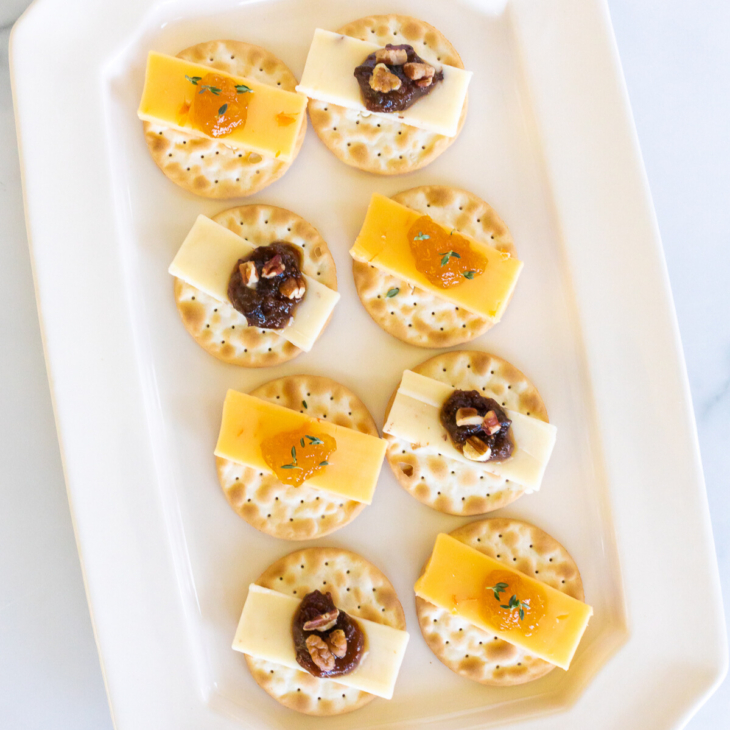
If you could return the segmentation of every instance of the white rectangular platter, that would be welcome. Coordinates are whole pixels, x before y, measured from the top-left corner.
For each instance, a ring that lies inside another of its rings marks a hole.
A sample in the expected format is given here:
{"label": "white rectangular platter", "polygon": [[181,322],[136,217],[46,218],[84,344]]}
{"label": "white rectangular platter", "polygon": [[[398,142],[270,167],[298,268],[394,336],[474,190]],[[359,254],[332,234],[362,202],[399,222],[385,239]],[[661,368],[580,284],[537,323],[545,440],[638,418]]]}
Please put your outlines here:
{"label": "white rectangular platter", "polygon": [[[256,2],[169,0],[37,0],[14,30],[11,56],[28,219],[40,311],[70,500],[111,707],[117,729],[321,728],[323,721],[288,712],[256,687],[240,655],[229,649],[248,585],[273,560],[298,547],[256,532],[231,511],[218,488],[212,456],[224,393],[230,387],[247,391],[272,378],[295,373],[327,374],[357,392],[382,427],[384,408],[402,372],[434,354],[404,345],[377,328],[357,301],[348,255],[373,190],[388,195],[424,183],[448,184],[470,190],[489,202],[509,225],[526,268],[503,322],[469,346],[502,355],[536,383],[559,430],[557,445],[540,493],[524,497],[501,513],[533,521],[567,546],[579,565],[594,616],[570,672],[555,671],[539,682],[504,691],[462,680],[439,663],[420,638],[411,589],[436,534],[468,521],[433,512],[406,495],[385,466],[373,505],[350,525],[315,544],[343,546],[361,553],[389,574],[403,603],[412,638],[393,699],[326,721],[327,728],[477,728],[512,722],[526,728],[680,728],[718,683],[728,665],[716,567],[688,389],[662,253],[607,14],[603,0],[377,0],[263,0]],[[454,43],[473,75],[467,122],[459,140],[431,166],[405,177],[384,178],[361,173],[333,158],[310,129],[299,158],[283,179],[246,201],[209,201],[184,193],[161,176],[148,154],[136,112],[148,49],[172,53],[205,39],[236,38],[265,46],[300,75],[315,27],[333,29],[364,15],[389,12],[417,15],[438,27]],[[198,213],[211,215],[240,202],[267,202],[294,210],[316,225],[334,253],[342,298],[332,323],[311,352],[271,370],[248,371],[223,365],[198,348],[179,323],[167,267]],[[680,589],[690,575],[692,591]]]}

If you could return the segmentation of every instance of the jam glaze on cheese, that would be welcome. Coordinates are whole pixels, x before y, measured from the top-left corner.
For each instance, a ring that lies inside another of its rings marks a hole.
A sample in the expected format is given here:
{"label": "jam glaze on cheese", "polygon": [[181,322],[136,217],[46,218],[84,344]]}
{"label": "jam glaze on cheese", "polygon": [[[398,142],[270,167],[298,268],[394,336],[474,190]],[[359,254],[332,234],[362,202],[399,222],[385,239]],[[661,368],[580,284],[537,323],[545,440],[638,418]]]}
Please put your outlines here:
{"label": "jam glaze on cheese", "polygon": [[230,278],[228,289],[228,297],[233,307],[244,315],[249,326],[278,330],[285,328],[290,324],[295,307],[305,297],[306,285],[301,273],[301,256],[299,250],[291,244],[283,242],[275,242],[266,246],[257,247],[247,256],[238,260]]}
{"label": "jam glaze on cheese", "polygon": [[365,651],[365,636],[358,622],[343,611],[337,609],[329,593],[324,594],[316,590],[304,597],[293,620],[292,633],[298,664],[315,677],[324,678],[336,677],[352,672],[362,661]]}
{"label": "jam glaze on cheese", "polygon": [[547,597],[537,586],[527,584],[515,573],[504,570],[496,570],[488,575],[483,602],[483,609],[486,620],[502,631],[515,631],[526,637],[531,636],[537,628],[540,621],[545,614]]}
{"label": "jam glaze on cheese", "polygon": [[409,245],[414,258],[417,270],[425,275],[431,283],[443,289],[455,287],[484,273],[488,260],[473,248],[468,240],[455,231],[448,232],[428,216],[421,216],[413,223],[408,232]]}
{"label": "jam glaze on cheese", "polygon": [[217,138],[229,135],[236,129],[245,125],[247,118],[249,96],[252,90],[246,85],[238,85],[230,78],[214,73],[209,73],[202,77],[187,77],[194,89],[194,93],[191,101],[185,100],[181,113],[189,112],[191,121],[199,130],[212,137]]}
{"label": "jam glaze on cheese", "polygon": [[494,399],[485,397],[475,390],[467,391],[455,389],[444,403],[440,412],[440,419],[454,446],[470,459],[476,448],[477,452],[489,451],[489,455],[474,461],[504,461],[512,455],[514,447],[510,434],[510,429],[512,422]]}
{"label": "jam glaze on cheese", "polygon": [[294,431],[278,433],[261,441],[261,451],[264,459],[279,480],[285,484],[297,487],[316,474],[322,472],[329,464],[329,459],[336,450],[337,446],[335,438],[318,430],[311,426],[305,426]]}
{"label": "jam glaze on cheese", "polygon": [[[437,70],[421,58],[409,44],[394,45],[389,43],[385,48],[369,54],[361,64],[355,68],[354,74],[359,84],[363,104],[368,111],[373,112],[394,113],[403,111],[411,107],[421,98],[430,93],[437,84],[443,81],[443,70]],[[385,85],[378,85],[378,77],[382,74],[386,79]]]}

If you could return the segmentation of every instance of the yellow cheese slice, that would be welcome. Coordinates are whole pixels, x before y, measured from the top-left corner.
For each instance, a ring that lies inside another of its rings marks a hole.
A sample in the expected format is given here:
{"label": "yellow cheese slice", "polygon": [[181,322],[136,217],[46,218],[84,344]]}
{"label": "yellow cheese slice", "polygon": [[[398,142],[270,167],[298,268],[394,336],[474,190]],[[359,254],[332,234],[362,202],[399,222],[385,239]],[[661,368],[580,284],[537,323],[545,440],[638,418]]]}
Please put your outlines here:
{"label": "yellow cheese slice", "polygon": [[324,490],[346,498],[367,504],[371,504],[385,452],[386,443],[383,439],[319,419],[313,418],[298,412],[240,392],[229,390],[225,400],[220,431],[215,451],[215,455],[267,473],[273,472],[262,456],[260,444],[265,439],[283,432],[289,432],[307,426],[331,436],[336,440],[336,452],[328,459],[329,465],[304,483],[309,486]]}
{"label": "yellow cheese slice", "polygon": [[[355,68],[363,63],[368,55],[383,47],[378,45],[317,28],[308,54],[302,78],[297,90],[314,99],[335,104],[367,115],[371,114],[363,104],[359,85],[354,75]],[[443,70],[444,77],[427,96],[423,97],[407,110],[397,113],[371,113],[375,116],[391,120],[396,119],[408,125],[451,137],[457,134],[459,121],[472,73],[458,68],[441,64],[436,54],[425,51],[419,55],[426,61]]]}
{"label": "yellow cheese slice", "polygon": [[[415,592],[417,596],[457,615],[474,625],[508,642],[525,649],[535,656],[564,669],[568,668],[593,611],[592,607],[489,557],[449,535],[439,534],[432,554],[424,572],[415,585]],[[501,630],[492,625],[483,611],[480,598],[484,596],[488,577],[495,570],[507,571],[518,575],[525,584],[531,584],[546,595],[546,612],[531,636],[525,636],[516,630]]]}
{"label": "yellow cheese slice", "polygon": [[[300,600],[251,583],[234,640],[231,648],[254,657],[306,672],[297,662],[291,630],[294,616],[300,604]],[[354,616],[365,635],[367,652],[359,666],[350,673],[329,680],[388,699],[392,698],[395,684],[410,635],[405,631]]]}
{"label": "yellow cheese slice", "polygon": [[[210,67],[152,51],[148,55],[144,90],[138,111],[139,119],[161,124],[171,128],[219,141],[229,146],[288,161],[292,159],[301,125],[304,119],[307,100],[304,95],[270,86],[255,80],[234,76]],[[210,137],[191,123],[187,114],[180,114],[183,106],[190,103],[199,89],[184,77],[203,77],[211,72],[233,79],[236,84],[244,84],[250,88],[246,123],[227,136],[216,138]],[[286,125],[278,124],[277,115],[283,114],[294,117],[296,122]]]}
{"label": "yellow cheese slice", "polygon": [[[187,282],[219,301],[230,304],[228,296],[228,283],[237,261],[251,253],[255,247],[236,234],[203,215],[199,215],[168,270],[170,274]],[[291,324],[280,330],[271,330],[301,349],[309,351],[320,334],[340,298],[339,294],[310,277],[304,276],[307,285],[304,299],[295,307]]]}
{"label": "yellow cheese slice", "polygon": [[466,279],[457,286],[446,289],[441,288],[430,282],[426,276],[417,270],[408,239],[408,231],[421,214],[376,192],[371,200],[364,223],[350,254],[355,260],[366,263],[400,278],[445,300],[495,322],[500,320],[512,294],[523,265],[521,261],[463,234],[475,250],[488,260],[484,273],[471,280]]}
{"label": "yellow cheese slice", "polygon": [[[455,447],[440,420],[441,407],[455,389],[446,384],[410,371],[405,371],[387,420],[383,428],[384,432],[446,457],[460,461],[474,467],[481,467],[484,471],[501,476],[523,486],[529,491],[538,490],[554,446],[557,430],[554,425],[509,409],[503,409],[512,422],[511,430],[515,447],[512,456],[507,460],[481,463],[469,460]],[[481,394],[499,401],[499,396],[487,390]]]}

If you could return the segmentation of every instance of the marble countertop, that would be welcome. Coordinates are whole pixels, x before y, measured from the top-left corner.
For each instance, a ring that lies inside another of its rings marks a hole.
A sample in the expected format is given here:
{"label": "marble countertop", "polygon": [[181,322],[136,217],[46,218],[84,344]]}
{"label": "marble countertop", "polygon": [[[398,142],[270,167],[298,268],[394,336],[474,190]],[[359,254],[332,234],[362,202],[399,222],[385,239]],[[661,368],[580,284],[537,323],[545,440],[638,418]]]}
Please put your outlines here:
{"label": "marble countertop", "polygon": [[[29,0],[0,0],[0,289],[5,307],[0,322],[0,503],[0,728],[102,730],[112,727],[90,621],[66,495],[41,344],[25,230],[7,56],[10,28]],[[608,0],[665,248],[692,392],[729,624],[730,620],[730,291],[730,146],[727,139],[730,120],[730,4],[723,0],[688,3],[683,0]],[[730,679],[726,681],[688,725],[689,730],[724,730],[730,718]],[[667,394],[668,413],[671,417],[671,394]]]}

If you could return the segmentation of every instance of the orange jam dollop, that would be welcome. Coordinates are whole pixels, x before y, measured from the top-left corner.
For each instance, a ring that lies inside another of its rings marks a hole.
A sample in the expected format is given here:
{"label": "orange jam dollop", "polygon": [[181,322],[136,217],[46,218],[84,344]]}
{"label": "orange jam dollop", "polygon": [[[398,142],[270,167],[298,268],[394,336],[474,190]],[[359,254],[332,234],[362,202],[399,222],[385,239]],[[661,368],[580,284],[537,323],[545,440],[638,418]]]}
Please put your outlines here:
{"label": "orange jam dollop", "polygon": [[508,571],[496,570],[490,573],[486,583],[483,609],[486,619],[498,629],[504,631],[517,631],[524,636],[532,635],[545,614],[547,598],[544,592],[522,580],[517,574]]}
{"label": "orange jam dollop", "polygon": [[456,286],[483,274],[488,262],[486,257],[474,250],[467,239],[455,231],[448,233],[429,216],[421,216],[413,224],[408,232],[408,239],[417,270],[425,275],[432,284],[444,289]]}
{"label": "orange jam dollop", "polygon": [[246,124],[248,105],[251,90],[244,85],[236,85],[232,79],[211,72],[201,78],[197,77],[188,78],[193,86],[193,96],[190,111],[190,119],[193,125],[208,135],[215,138],[227,136],[236,129]]}
{"label": "orange jam dollop", "polygon": [[317,431],[316,427],[306,426],[294,431],[280,433],[263,440],[261,444],[262,456],[282,483],[297,487],[313,476],[323,471],[329,464],[329,459],[336,450],[336,441],[332,436]]}

